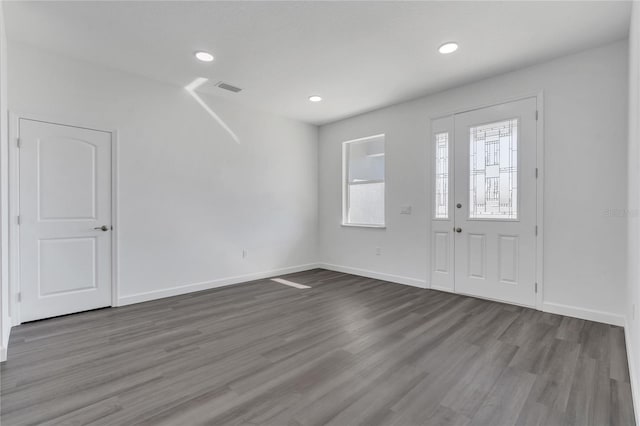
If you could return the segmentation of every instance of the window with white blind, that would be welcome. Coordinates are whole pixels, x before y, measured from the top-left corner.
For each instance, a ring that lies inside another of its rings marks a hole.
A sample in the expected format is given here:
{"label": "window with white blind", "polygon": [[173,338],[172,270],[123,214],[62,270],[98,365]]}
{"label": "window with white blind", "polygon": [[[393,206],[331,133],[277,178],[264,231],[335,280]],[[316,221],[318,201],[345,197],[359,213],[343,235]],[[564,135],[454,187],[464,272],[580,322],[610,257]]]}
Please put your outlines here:
{"label": "window with white blind", "polygon": [[385,227],[385,138],[383,134],[370,137],[345,142],[343,146],[344,189],[343,196],[343,224],[354,226]]}

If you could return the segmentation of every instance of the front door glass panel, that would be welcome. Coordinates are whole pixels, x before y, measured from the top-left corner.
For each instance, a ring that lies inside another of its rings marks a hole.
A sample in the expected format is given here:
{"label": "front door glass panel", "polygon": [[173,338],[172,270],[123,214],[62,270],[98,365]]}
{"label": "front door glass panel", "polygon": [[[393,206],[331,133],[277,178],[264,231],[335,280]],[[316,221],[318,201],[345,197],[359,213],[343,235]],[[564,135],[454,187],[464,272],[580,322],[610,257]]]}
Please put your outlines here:
{"label": "front door glass panel", "polygon": [[469,219],[487,219],[518,220],[518,118],[470,127],[470,180]]}

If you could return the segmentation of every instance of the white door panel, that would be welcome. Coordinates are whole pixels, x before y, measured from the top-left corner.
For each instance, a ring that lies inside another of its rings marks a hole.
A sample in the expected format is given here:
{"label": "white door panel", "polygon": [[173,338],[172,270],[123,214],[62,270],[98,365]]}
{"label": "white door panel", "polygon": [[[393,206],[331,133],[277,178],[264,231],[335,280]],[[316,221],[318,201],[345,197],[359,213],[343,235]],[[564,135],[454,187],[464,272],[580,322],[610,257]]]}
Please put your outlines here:
{"label": "white door panel", "polygon": [[455,131],[455,227],[455,288],[456,292],[531,306],[535,306],[536,234],[536,98],[530,98],[455,115],[454,121]]}
{"label": "white door panel", "polygon": [[[108,306],[111,302],[111,133],[25,119],[19,119],[20,148],[19,152],[20,210],[19,244],[20,250],[21,321],[28,321]],[[107,230],[96,229],[105,225]]]}

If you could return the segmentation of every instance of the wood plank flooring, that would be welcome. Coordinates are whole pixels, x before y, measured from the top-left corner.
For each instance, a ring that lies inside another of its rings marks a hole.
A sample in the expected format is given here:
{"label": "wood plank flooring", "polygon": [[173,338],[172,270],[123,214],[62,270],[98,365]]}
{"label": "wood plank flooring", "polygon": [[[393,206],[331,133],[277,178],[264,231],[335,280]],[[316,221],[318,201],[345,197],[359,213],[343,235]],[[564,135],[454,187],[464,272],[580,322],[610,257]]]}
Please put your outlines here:
{"label": "wood plank flooring", "polygon": [[264,280],[119,308],[100,310],[21,325],[12,330],[8,361],[0,366],[2,426],[34,424],[151,425],[488,425],[633,425],[634,420],[623,332],[621,328],[508,305],[317,269],[283,277],[311,288],[299,289]]}

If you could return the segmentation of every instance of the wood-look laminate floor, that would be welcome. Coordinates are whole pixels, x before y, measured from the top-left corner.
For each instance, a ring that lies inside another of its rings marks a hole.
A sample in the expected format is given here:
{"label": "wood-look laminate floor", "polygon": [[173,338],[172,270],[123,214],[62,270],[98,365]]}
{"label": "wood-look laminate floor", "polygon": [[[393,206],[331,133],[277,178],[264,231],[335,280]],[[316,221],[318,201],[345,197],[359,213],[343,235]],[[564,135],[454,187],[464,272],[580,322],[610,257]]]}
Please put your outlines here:
{"label": "wood-look laminate floor", "polygon": [[12,330],[8,361],[1,366],[1,420],[3,426],[28,424],[165,425],[325,425],[630,425],[634,422],[623,330],[616,327],[473,298],[414,288],[320,269],[286,276],[290,280],[313,287],[309,289],[298,289],[264,280],[114,309],[99,310],[22,325]]}

